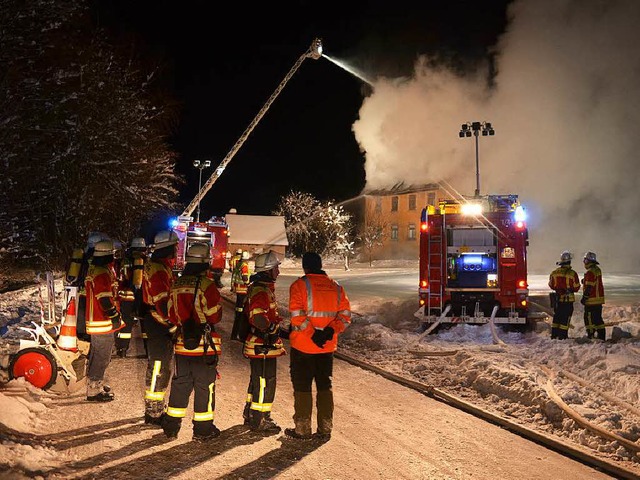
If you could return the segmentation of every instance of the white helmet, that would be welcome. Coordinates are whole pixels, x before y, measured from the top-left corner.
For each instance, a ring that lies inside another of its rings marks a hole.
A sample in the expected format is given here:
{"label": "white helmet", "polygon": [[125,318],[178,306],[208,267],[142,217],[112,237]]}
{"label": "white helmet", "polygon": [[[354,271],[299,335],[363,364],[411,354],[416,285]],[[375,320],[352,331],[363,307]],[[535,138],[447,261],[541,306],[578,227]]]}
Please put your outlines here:
{"label": "white helmet", "polygon": [[268,271],[276,267],[281,263],[277,257],[276,253],[271,249],[269,252],[261,254],[256,257],[255,264],[255,272],[259,272]]}
{"label": "white helmet", "polygon": [[146,244],[145,239],[140,237],[137,237],[132,239],[130,246],[132,248],[146,248]]}
{"label": "white helmet", "polygon": [[211,259],[210,249],[208,245],[204,243],[193,243],[189,248],[185,257],[186,263],[196,264],[209,263]]}
{"label": "white helmet", "polygon": [[596,254],[593,252],[589,251],[584,254],[584,259],[583,259],[585,262],[598,263],[597,261]]}
{"label": "white helmet", "polygon": [[569,251],[565,250],[566,251],[563,251],[560,257],[560,261],[556,263],[559,265],[565,263],[570,263],[572,260],[573,256]]}
{"label": "white helmet", "polygon": [[109,239],[105,239],[98,241],[95,245],[93,255],[95,257],[102,257],[114,254],[114,242]]}
{"label": "white helmet", "polygon": [[242,257],[240,257],[244,260],[248,260],[250,256],[249,252],[245,250],[245,251],[242,252]]}
{"label": "white helmet", "polygon": [[159,249],[177,244],[178,240],[178,236],[174,231],[162,230],[155,235],[154,241],[155,249]]}
{"label": "white helmet", "polygon": [[237,249],[235,253],[238,255],[241,255],[243,252],[243,250],[239,248],[240,249]]}
{"label": "white helmet", "polygon": [[89,234],[87,241],[87,249],[91,249],[95,247],[97,243],[103,240],[108,239],[108,237],[106,234],[99,232],[93,232]]}

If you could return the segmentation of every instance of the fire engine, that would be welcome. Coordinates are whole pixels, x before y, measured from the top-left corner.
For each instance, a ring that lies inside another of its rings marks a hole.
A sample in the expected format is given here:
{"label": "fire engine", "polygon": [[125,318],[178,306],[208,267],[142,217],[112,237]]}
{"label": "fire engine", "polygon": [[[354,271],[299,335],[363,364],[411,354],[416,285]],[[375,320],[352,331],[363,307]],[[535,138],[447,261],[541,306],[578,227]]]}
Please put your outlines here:
{"label": "fire engine", "polygon": [[227,222],[224,217],[212,217],[205,222],[193,221],[193,218],[189,216],[180,216],[172,223],[172,230],[178,235],[178,240],[175,267],[174,268],[181,271],[185,265],[185,259],[188,248],[195,242],[210,244],[211,254],[211,269],[214,276],[223,275],[226,265],[226,257],[228,249],[228,239],[229,235]]}
{"label": "fire engine", "polygon": [[527,327],[528,309],[527,257],[528,235],[525,211],[516,194],[480,196],[461,200],[445,200],[440,202],[438,208],[428,206],[422,210],[420,226],[419,300],[420,307],[415,316],[422,320],[424,327],[461,323],[474,324],[492,323]]}

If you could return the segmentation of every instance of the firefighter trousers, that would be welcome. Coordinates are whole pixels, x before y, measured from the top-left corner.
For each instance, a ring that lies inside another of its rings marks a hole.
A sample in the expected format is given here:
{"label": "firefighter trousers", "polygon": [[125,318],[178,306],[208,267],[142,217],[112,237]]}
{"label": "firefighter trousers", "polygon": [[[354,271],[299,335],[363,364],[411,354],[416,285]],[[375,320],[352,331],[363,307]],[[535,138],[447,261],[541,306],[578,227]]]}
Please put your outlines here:
{"label": "firefighter trousers", "polygon": [[268,415],[271,411],[276,391],[276,381],[277,357],[268,358],[250,358],[251,374],[247,394],[247,403],[251,403],[249,409],[253,412],[262,412]]}
{"label": "firefighter trousers", "polygon": [[567,339],[568,337],[569,324],[574,310],[573,302],[558,302],[555,308],[554,313],[551,332],[551,339]]}
{"label": "firefighter trousers", "polygon": [[168,388],[171,377],[171,371],[174,354],[173,342],[172,337],[167,328],[159,324],[148,314],[143,318],[145,332],[147,333],[147,345],[148,361],[146,373],[146,378],[145,403],[154,402],[164,402],[165,398],[165,394]]}
{"label": "firefighter trousers", "polygon": [[106,334],[96,334],[90,335],[90,339],[91,343],[88,357],[87,372],[87,377],[89,382],[94,382],[103,381],[105,372],[110,362],[112,349],[114,344],[114,337],[112,333]]}
{"label": "firefighter trousers", "polygon": [[602,305],[584,305],[584,322],[588,338],[592,338],[595,337],[601,340],[606,340],[606,331],[602,316]]}
{"label": "firefighter trousers", "polygon": [[194,392],[193,423],[193,434],[199,436],[207,436],[212,434],[215,410],[215,385],[217,374],[217,355],[205,356],[190,356],[177,354],[175,358],[175,371],[171,383],[171,389],[167,411],[167,419],[163,422],[164,428],[172,434],[177,434],[180,428],[181,422],[185,416],[191,393]]}
{"label": "firefighter trousers", "polygon": [[133,314],[133,301],[121,301],[120,306],[120,310],[125,326],[115,333],[115,347],[117,352],[120,356],[124,357],[130,345],[132,334],[132,329],[135,322]]}
{"label": "firefighter trousers", "polygon": [[246,294],[242,293],[237,293],[236,295],[235,314],[234,321],[231,333],[231,340],[237,340],[244,341],[245,339],[239,337],[239,330],[243,315],[244,315],[243,308]]}

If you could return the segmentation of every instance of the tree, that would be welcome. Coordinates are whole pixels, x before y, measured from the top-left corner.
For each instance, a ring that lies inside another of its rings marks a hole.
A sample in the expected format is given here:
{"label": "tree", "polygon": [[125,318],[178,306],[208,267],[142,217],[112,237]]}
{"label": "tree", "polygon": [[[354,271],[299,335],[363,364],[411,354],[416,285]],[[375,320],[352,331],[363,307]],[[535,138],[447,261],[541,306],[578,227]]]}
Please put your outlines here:
{"label": "tree", "polygon": [[388,220],[383,216],[381,212],[372,209],[368,209],[365,215],[365,221],[358,235],[358,239],[362,242],[362,245],[367,254],[369,265],[372,266],[373,253],[377,247],[383,246],[383,244],[389,224]]}
{"label": "tree", "polygon": [[0,212],[0,255],[5,259],[12,257],[52,267],[61,266],[74,247],[84,244],[89,231],[101,230],[115,238],[125,240],[135,236],[143,222],[161,211],[174,209],[181,178],[174,171],[175,153],[167,146],[168,124],[173,113],[168,100],[152,98],[153,72],[144,73],[138,70],[135,59],[124,56],[120,48],[110,43],[105,33],[90,25],[83,2],[62,2],[54,0],[29,0],[24,2],[0,0],[0,83],[2,87],[0,94],[0,167],[1,171],[0,198],[3,206]]}

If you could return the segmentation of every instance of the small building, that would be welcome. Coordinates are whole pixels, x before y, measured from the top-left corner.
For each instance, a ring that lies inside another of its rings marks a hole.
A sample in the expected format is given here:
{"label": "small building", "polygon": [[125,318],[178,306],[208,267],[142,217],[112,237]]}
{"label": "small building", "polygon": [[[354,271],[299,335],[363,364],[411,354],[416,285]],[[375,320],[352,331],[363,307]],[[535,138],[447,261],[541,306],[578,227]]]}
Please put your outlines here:
{"label": "small building", "polygon": [[255,257],[255,255],[273,250],[283,259],[286,252],[286,248],[289,244],[286,233],[285,225],[283,216],[243,215],[237,214],[236,209],[231,209],[225,217],[228,225],[229,233],[228,251],[232,254],[238,249],[249,252],[251,257]]}

